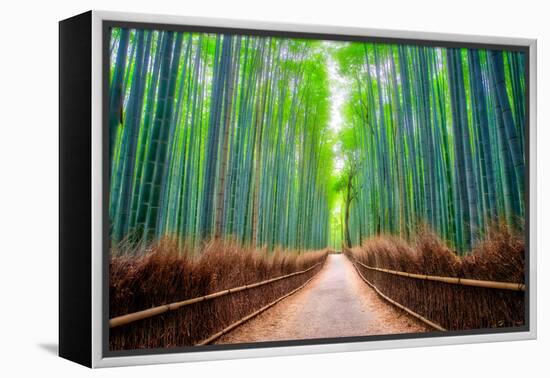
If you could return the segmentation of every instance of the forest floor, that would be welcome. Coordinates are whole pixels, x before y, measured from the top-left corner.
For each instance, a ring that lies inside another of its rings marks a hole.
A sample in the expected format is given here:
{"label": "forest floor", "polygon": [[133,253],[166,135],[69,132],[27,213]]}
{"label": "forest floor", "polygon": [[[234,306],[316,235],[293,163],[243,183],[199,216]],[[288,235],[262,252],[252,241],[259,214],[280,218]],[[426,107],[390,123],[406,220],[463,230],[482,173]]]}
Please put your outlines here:
{"label": "forest floor", "polygon": [[427,327],[409,315],[386,302],[375,293],[358,275],[351,262],[343,254],[328,256],[327,261],[321,272],[303,289],[286,299],[219,339],[215,344],[224,344],[305,339],[327,338],[421,332],[430,331]]}

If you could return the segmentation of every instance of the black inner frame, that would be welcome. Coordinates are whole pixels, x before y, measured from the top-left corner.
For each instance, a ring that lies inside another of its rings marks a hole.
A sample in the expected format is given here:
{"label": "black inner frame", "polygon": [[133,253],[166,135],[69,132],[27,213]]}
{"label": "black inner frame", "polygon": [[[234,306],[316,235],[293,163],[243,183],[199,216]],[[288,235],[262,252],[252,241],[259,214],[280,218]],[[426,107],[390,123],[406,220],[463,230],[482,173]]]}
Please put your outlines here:
{"label": "black inner frame", "polygon": [[[530,330],[530,287],[529,283],[530,251],[529,245],[530,227],[530,204],[529,200],[530,178],[530,100],[530,50],[528,46],[482,43],[455,42],[453,41],[379,37],[302,32],[298,32],[203,26],[118,21],[114,20],[103,20],[102,25],[102,166],[103,173],[102,182],[102,216],[103,222],[102,239],[102,357],[137,356],[141,355],[217,351],[300,346],[337,344],[359,342],[473,335],[526,332]],[[524,234],[526,251],[525,262],[525,322],[524,326],[453,331],[433,331],[429,332],[331,338],[261,342],[234,344],[174,347],[168,348],[150,348],[116,351],[109,350],[109,263],[110,259],[109,222],[109,196],[110,186],[109,165],[109,127],[108,123],[109,105],[109,75],[110,63],[109,48],[111,29],[116,27],[134,29],[142,29],[166,31],[226,34],[289,38],[396,44],[451,48],[467,48],[523,52],[525,56],[525,87],[526,109],[524,149],[525,153],[524,192],[526,205]]]}

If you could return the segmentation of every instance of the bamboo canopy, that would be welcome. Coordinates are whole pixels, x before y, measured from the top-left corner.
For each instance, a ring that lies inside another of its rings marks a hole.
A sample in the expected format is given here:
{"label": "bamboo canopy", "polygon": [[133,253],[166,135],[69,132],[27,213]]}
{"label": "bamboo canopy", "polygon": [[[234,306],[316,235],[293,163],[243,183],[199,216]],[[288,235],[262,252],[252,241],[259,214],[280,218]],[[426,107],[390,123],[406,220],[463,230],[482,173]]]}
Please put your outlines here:
{"label": "bamboo canopy", "polygon": [[230,294],[254,288],[272,283],[281,280],[306,273],[323,263],[320,262],[307,269],[255,283],[229,289],[213,293],[203,296],[154,307],[149,309],[127,314],[112,318],[109,321],[109,328],[113,328],[125,325],[137,321],[153,317],[170,311],[174,311],[183,307],[200,302],[209,300]]}

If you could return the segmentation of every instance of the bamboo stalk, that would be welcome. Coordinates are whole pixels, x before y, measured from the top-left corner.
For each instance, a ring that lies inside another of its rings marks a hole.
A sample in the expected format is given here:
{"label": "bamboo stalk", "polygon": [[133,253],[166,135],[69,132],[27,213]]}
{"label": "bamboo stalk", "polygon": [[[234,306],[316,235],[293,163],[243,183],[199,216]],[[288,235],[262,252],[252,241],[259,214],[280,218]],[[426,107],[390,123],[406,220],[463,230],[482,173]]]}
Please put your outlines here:
{"label": "bamboo stalk", "polygon": [[200,342],[195,345],[207,345],[239,326],[263,312],[276,304],[282,300],[292,295],[307,285],[316,275],[307,280],[304,284],[279,298],[256,311],[248,315],[236,322],[230,325],[219,332]]}
{"label": "bamboo stalk", "polygon": [[446,331],[446,329],[434,322],[433,322],[419,314],[399,303],[387,296],[379,290],[376,286],[366,279],[354,263],[352,261],[352,264],[355,268],[357,272],[364,282],[374,289],[377,293],[379,295],[384,299],[399,308],[431,327],[437,330],[442,331]]}
{"label": "bamboo stalk", "polygon": [[182,307],[200,302],[209,300],[237,292],[250,289],[305,273],[313,269],[324,262],[320,262],[305,270],[296,272],[255,283],[246,285],[217,292],[203,296],[163,305],[144,310],[131,313],[112,318],[109,321],[109,328],[113,328],[129,324],[136,321],[145,319],[162,314],[167,312],[176,310]]}
{"label": "bamboo stalk", "polygon": [[511,283],[492,281],[481,280],[452,277],[434,276],[422,274],[417,274],[369,266],[357,260],[355,260],[358,264],[367,269],[386,273],[401,276],[422,280],[427,280],[465,286],[469,286],[487,288],[517,291],[525,291],[525,284],[521,283]]}

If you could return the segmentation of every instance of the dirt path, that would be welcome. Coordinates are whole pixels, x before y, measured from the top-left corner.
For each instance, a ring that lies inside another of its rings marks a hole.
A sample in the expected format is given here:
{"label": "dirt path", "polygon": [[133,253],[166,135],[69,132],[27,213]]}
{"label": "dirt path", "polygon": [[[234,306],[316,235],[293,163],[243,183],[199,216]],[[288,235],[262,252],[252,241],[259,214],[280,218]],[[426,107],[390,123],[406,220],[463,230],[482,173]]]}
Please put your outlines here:
{"label": "dirt path", "polygon": [[401,333],[423,332],[429,329],[407,314],[384,301],[365,283],[361,280],[350,261],[344,255],[330,255],[322,271],[303,289],[218,340],[217,344],[323,338]]}

